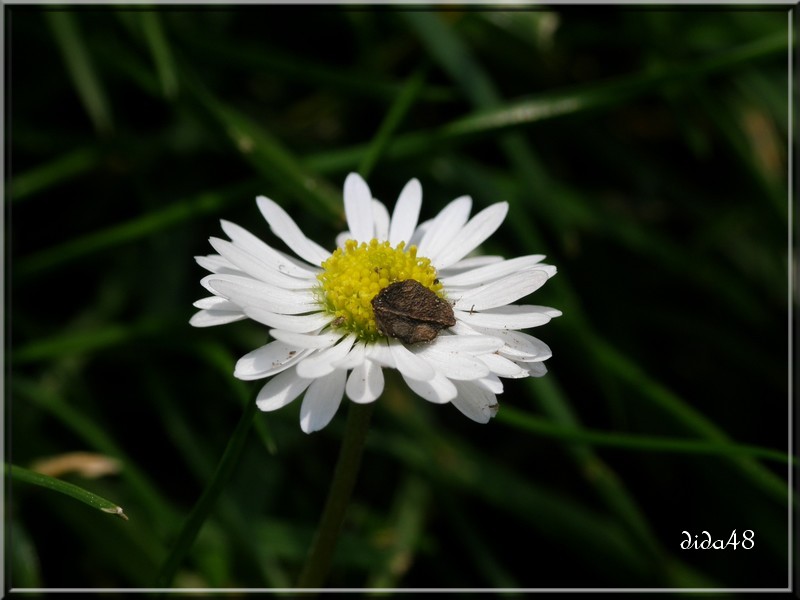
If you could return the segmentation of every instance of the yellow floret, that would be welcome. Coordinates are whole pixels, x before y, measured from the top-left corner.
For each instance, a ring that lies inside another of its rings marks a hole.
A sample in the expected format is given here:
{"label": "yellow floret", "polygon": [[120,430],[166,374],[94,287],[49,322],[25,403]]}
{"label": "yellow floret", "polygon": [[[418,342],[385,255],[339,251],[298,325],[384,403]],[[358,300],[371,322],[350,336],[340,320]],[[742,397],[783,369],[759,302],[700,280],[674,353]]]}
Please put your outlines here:
{"label": "yellow floret", "polygon": [[436,271],[428,258],[418,258],[416,245],[405,249],[405,242],[401,242],[393,249],[387,241],[372,239],[369,243],[347,240],[344,248],[338,248],[322,265],[323,271],[319,276],[321,301],[327,311],[335,316],[335,326],[352,332],[362,339],[372,342],[380,336],[374,318],[371,302],[380,290],[395,282],[413,279],[442,297],[442,284],[438,281]]}

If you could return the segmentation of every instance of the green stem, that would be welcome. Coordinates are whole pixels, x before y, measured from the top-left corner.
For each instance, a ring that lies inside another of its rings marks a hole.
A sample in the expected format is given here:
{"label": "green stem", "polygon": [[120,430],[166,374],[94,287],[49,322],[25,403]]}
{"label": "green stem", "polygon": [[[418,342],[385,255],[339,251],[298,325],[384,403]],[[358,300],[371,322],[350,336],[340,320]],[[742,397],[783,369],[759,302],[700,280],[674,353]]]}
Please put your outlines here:
{"label": "green stem", "polygon": [[[349,410],[345,433],[326,502],[317,531],[298,582],[298,588],[321,588],[328,574],[333,555],[358,472],[374,403],[363,405],[352,403]],[[427,69],[423,66],[408,80],[399,96],[393,104],[362,159],[358,169],[361,175],[366,178],[379,159],[394,133],[410,109],[422,89]]]}
{"label": "green stem", "polygon": [[349,501],[354,487],[368,431],[374,403],[364,405],[351,403],[341,448],[326,502],[317,531],[298,582],[299,588],[320,588],[326,579]]}
{"label": "green stem", "polygon": [[160,570],[155,583],[155,587],[164,588],[170,585],[185,556],[190,549],[201,527],[213,509],[219,496],[230,478],[238,461],[243,449],[256,413],[257,404],[254,400],[246,404],[244,412],[226,448],[215,473],[211,481],[196,504],[183,526],[169,556]]}

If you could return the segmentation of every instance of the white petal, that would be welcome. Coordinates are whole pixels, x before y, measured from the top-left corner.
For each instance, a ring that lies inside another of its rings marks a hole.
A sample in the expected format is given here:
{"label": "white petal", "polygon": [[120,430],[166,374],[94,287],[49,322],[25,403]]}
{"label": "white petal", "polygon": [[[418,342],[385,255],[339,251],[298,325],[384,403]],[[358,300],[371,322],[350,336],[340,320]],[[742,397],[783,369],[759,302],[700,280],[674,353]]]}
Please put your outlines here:
{"label": "white petal", "polygon": [[390,340],[389,347],[391,353],[395,361],[396,367],[403,375],[415,380],[424,381],[432,379],[435,375],[435,370],[425,361],[410,351],[403,345],[395,340]]}
{"label": "white petal", "polygon": [[493,352],[501,348],[504,344],[503,340],[496,336],[476,334],[477,335],[440,335],[432,343],[425,345],[420,345],[417,354],[424,354],[427,349],[433,349],[439,351],[453,351],[468,352],[474,354],[481,354]]}
{"label": "white petal", "polygon": [[393,248],[401,241],[405,241],[408,246],[417,224],[422,200],[422,189],[420,183],[417,179],[411,179],[404,187],[400,194],[394,209],[392,216],[388,239]]}
{"label": "white petal", "polygon": [[212,237],[210,241],[211,245],[225,258],[246,274],[263,282],[286,289],[307,289],[316,283],[316,278],[298,278],[289,276],[282,273],[270,263],[266,263],[231,243],[221,239]]}
{"label": "white petal", "polygon": [[296,373],[295,369],[289,369],[271,378],[262,388],[257,396],[256,401],[258,408],[263,411],[272,411],[283,407],[291,402],[297,397],[308,387],[312,380],[300,378]]}
{"label": "white petal", "polygon": [[542,313],[547,315],[552,318],[555,318],[563,315],[562,311],[551,307],[540,306],[536,305],[529,305],[534,308],[539,309]]}
{"label": "white petal", "polygon": [[531,293],[540,287],[548,280],[547,272],[537,269],[526,269],[495,281],[464,292],[454,303],[454,307],[465,311],[489,309],[508,304]]}
{"label": "white petal", "polygon": [[321,312],[299,315],[289,315],[281,314],[266,310],[261,307],[248,306],[244,308],[244,313],[250,318],[271,328],[300,333],[306,333],[319,330],[333,320],[333,317],[327,313]]}
{"label": "white petal", "polygon": [[460,320],[456,320],[456,324],[448,329],[453,335],[463,336],[478,335],[487,335],[492,338],[492,330],[484,330],[478,331]]}
{"label": "white petal", "polygon": [[502,256],[490,255],[477,255],[465,258],[441,270],[440,271],[440,278],[447,277],[451,277],[456,274],[469,270],[488,265],[502,262],[505,260]]}
{"label": "white petal", "polygon": [[309,351],[297,348],[280,341],[273,341],[243,356],[237,361],[234,372],[234,376],[243,380],[252,380],[267,377],[280,372],[295,364],[308,355]]}
{"label": "white petal", "polygon": [[449,402],[457,396],[457,390],[455,384],[438,372],[435,377],[428,381],[418,381],[407,377],[403,374],[403,378],[410,389],[415,393],[424,399],[433,403],[442,404]]}
{"label": "white petal", "polygon": [[476,383],[470,382],[455,382],[459,394],[452,401],[458,410],[471,419],[479,423],[486,424],[497,412],[498,406],[495,395]]}
{"label": "white petal", "polygon": [[530,362],[528,363],[518,363],[521,367],[527,370],[529,376],[534,377],[540,377],[544,376],[547,372],[547,368],[543,362]]}
{"label": "white petal", "polygon": [[444,274],[448,271],[440,271],[440,280],[445,287],[472,286],[487,283],[523,269],[539,265],[545,257],[544,255],[529,255],[494,263],[465,271],[452,276]]}
{"label": "white petal", "polygon": [[224,298],[217,296],[213,296],[207,297],[194,302],[193,306],[200,309],[212,309],[242,312],[237,305]]}
{"label": "white petal", "polygon": [[481,360],[490,370],[495,375],[506,378],[523,378],[529,375],[529,371],[513,361],[498,354],[492,353],[491,354],[481,355]]}
{"label": "white petal", "polygon": [[246,318],[244,314],[240,311],[215,310],[202,310],[196,313],[191,317],[189,322],[191,326],[198,327],[207,327],[225,324],[237,321]]}
{"label": "white petal", "polygon": [[[462,335],[470,332],[497,337],[503,341],[504,345],[497,353],[516,362],[526,363],[544,361],[552,356],[549,346],[537,338],[521,331],[492,329],[476,327],[472,328],[459,321],[451,330],[459,330],[463,327]],[[523,363],[522,367],[526,368]]]}
{"label": "white petal", "polygon": [[297,225],[291,218],[280,206],[270,199],[260,195],[257,199],[257,205],[265,218],[274,234],[284,242],[296,254],[311,264],[318,266],[330,256],[329,252],[305,236]]}
{"label": "white petal", "polygon": [[479,312],[462,311],[458,310],[454,311],[455,318],[465,322],[470,325],[494,329],[522,329],[539,326],[551,320],[551,308],[528,305],[509,305],[500,306],[490,310]]}
{"label": "white petal", "polygon": [[345,334],[339,331],[335,331],[324,333],[301,333],[276,329],[270,329],[270,335],[275,339],[296,347],[306,349],[323,349],[333,347]]}
{"label": "white petal", "polygon": [[382,367],[395,369],[397,368],[395,359],[389,346],[387,340],[383,339],[366,346],[366,357]]}
{"label": "white petal", "polygon": [[232,275],[214,274],[206,276],[200,283],[205,285],[215,293],[228,299],[243,308],[252,306],[262,308],[267,311],[289,314],[298,314],[319,311],[319,303],[312,291],[286,290],[253,279]]}
{"label": "white petal", "polygon": [[325,427],[334,416],[341,402],[345,384],[346,371],[336,370],[328,375],[314,380],[309,387],[305,395],[301,406],[300,417],[301,429],[306,433],[317,431]]}
{"label": "white petal", "polygon": [[418,256],[430,258],[437,255],[442,249],[446,247],[458,233],[466,222],[470,211],[472,202],[470,197],[462,196],[451,202],[435,217],[427,229],[418,246]]}
{"label": "white petal", "polygon": [[345,180],[344,189],[344,205],[348,226],[350,231],[357,242],[368,242],[373,238],[374,224],[372,209],[372,195],[366,182],[357,173],[350,173]]}
{"label": "white petal", "polygon": [[499,394],[503,393],[503,384],[497,375],[493,374],[489,375],[474,382],[479,385],[488,391],[494,394]]}
{"label": "white petal", "polygon": [[221,227],[236,246],[260,260],[271,265],[283,274],[303,279],[314,278],[320,270],[285,254],[273,248],[245,229],[229,221],[221,220]]}
{"label": "white petal", "polygon": [[193,257],[199,266],[213,273],[216,273],[224,271],[232,272],[239,271],[229,261],[220,256],[215,254],[216,255],[198,256]]}
{"label": "white petal", "polygon": [[383,391],[384,385],[384,379],[382,369],[377,365],[371,361],[365,360],[351,372],[346,385],[346,393],[351,400],[357,403],[368,403],[377,399]]}
{"label": "white petal", "polygon": [[552,353],[548,345],[537,338],[523,332],[510,330],[482,330],[494,334],[505,342],[505,346],[498,351],[501,355],[519,362],[537,362],[545,360],[551,357]]}
{"label": "white petal", "polygon": [[377,200],[373,199],[372,206],[374,225],[374,230],[373,237],[379,240],[389,240],[389,225],[390,221],[388,211],[384,204]]}
{"label": "white petal", "polygon": [[335,368],[334,363],[345,358],[352,347],[355,340],[355,336],[349,335],[337,345],[317,352],[300,362],[297,369],[298,375],[305,378],[318,378],[327,375],[335,370],[343,370]]}
{"label": "white petal", "polygon": [[344,248],[345,246],[345,242],[350,239],[354,239],[352,235],[348,230],[337,235],[336,240],[337,247]]}
{"label": "white petal", "polygon": [[456,349],[450,349],[439,350],[432,345],[418,353],[418,357],[431,367],[446,377],[455,380],[472,380],[487,376],[490,372],[489,368],[476,356],[467,352],[461,352]]}
{"label": "white petal", "polygon": [[445,248],[434,256],[427,255],[436,268],[443,268],[458,261],[472,251],[496,231],[505,218],[508,210],[508,204],[504,201],[487,207],[471,218],[469,222],[465,225]]}
{"label": "white petal", "polygon": [[342,359],[335,361],[333,364],[334,368],[347,370],[356,368],[365,361],[367,352],[365,342],[359,342],[354,345],[346,356]]}
{"label": "white petal", "polygon": [[[219,296],[215,290],[210,287],[208,283],[208,278],[211,276],[206,276],[200,280],[200,284],[208,291],[215,296]],[[243,274],[237,275],[243,277],[249,277],[242,273]],[[227,273],[227,275],[231,275],[231,273]]]}
{"label": "white petal", "polygon": [[411,237],[406,247],[410,247],[412,245],[416,245],[418,248],[421,241],[424,237],[433,222],[433,219],[430,219],[419,224],[414,232]]}
{"label": "white petal", "polygon": [[548,345],[535,337],[519,332],[514,332],[513,342],[501,349],[500,354],[516,361],[525,363],[540,362],[548,359],[552,357],[552,352]]}

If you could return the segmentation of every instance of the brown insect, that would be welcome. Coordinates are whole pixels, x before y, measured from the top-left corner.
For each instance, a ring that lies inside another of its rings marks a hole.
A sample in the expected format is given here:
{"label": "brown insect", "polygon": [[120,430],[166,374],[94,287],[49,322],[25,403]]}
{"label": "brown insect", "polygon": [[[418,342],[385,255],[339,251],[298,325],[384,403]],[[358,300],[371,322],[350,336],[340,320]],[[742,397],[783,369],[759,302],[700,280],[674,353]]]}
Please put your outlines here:
{"label": "brown insect", "polygon": [[403,343],[410,344],[433,341],[442,328],[454,326],[456,322],[451,305],[415,280],[410,279],[390,284],[379,292],[372,300],[373,311],[378,329],[382,334],[399,339]]}

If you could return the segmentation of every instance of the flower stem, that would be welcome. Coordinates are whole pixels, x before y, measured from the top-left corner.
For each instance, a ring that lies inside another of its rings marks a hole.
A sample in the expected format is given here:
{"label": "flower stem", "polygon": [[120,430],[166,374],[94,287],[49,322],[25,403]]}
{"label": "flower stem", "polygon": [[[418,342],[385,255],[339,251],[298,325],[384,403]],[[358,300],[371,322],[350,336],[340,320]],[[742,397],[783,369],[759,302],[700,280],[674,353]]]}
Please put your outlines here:
{"label": "flower stem", "polygon": [[329,491],[317,531],[298,582],[298,588],[321,588],[326,579],[349,501],[356,480],[373,410],[374,403],[362,404],[351,403],[349,408],[347,422],[342,444]]}

